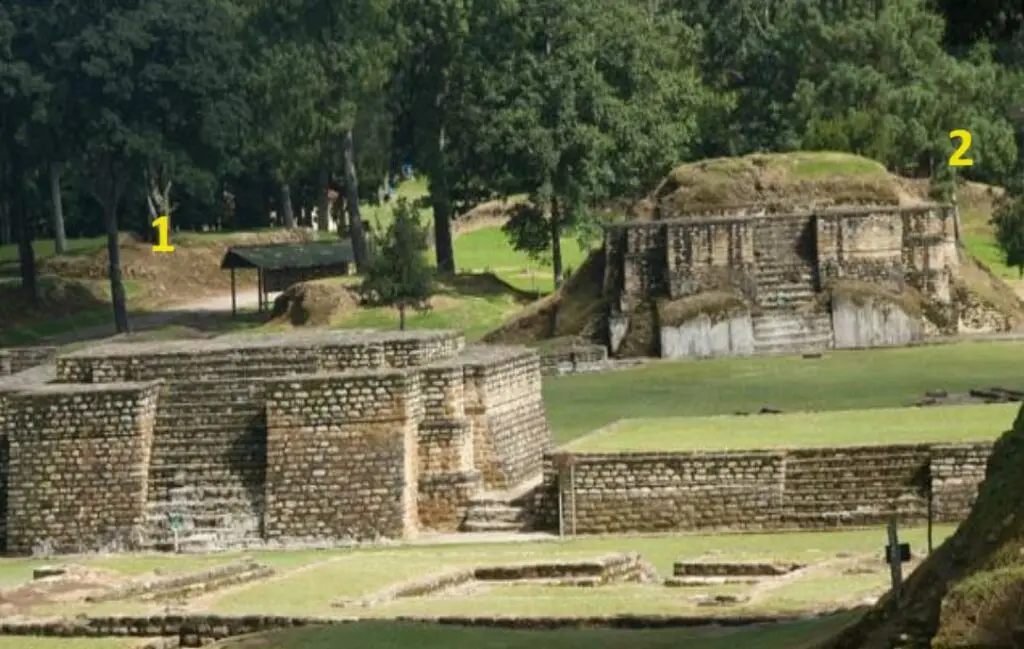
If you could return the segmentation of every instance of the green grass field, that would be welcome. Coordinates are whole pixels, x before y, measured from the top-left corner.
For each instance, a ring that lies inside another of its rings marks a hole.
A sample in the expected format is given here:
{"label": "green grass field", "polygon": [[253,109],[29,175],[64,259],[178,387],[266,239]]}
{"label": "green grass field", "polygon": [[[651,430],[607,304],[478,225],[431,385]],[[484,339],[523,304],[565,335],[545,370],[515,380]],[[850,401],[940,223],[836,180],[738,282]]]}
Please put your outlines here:
{"label": "green grass field", "polygon": [[564,449],[579,452],[756,450],[762,449],[895,444],[944,443],[993,440],[1010,427],[1020,407],[1017,403],[936,408],[903,408],[780,414],[759,416],[722,416],[626,419],[568,444]]}
{"label": "green grass field", "polygon": [[[852,410],[902,406],[921,398],[926,391],[944,389],[954,393],[986,387],[1024,388],[1021,364],[1024,359],[1024,349],[1019,342],[981,342],[905,348],[828,352],[820,359],[804,359],[798,356],[780,357],[727,358],[696,362],[653,361],[642,367],[615,372],[546,378],[543,386],[548,415],[557,442],[567,442],[621,419],[728,415],[771,406],[786,411]],[[999,427],[990,432],[997,434],[1004,429]]]}
{"label": "green grass field", "polygon": [[[456,266],[463,271],[491,271],[521,290],[548,294],[553,288],[553,279],[550,263],[540,263],[524,253],[513,250],[504,232],[498,227],[487,227],[460,235],[455,241]],[[562,237],[561,242],[564,267],[568,269],[577,269],[586,258],[587,251],[581,248],[575,237]]]}

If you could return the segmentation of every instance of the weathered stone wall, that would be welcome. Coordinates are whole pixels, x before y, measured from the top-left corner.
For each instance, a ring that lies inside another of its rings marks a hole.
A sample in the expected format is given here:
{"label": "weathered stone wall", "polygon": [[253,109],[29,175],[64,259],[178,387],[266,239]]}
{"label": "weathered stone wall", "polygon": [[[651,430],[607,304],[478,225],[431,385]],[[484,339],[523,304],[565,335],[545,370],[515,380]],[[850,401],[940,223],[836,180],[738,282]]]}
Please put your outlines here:
{"label": "weathered stone wall", "polygon": [[861,300],[856,300],[849,297],[836,295],[832,299],[832,321],[834,336],[834,344],[836,348],[855,348],[906,345],[923,337],[923,329],[921,320],[910,316],[897,305],[881,299],[866,298]]}
{"label": "weathered stone wall", "polygon": [[[145,461],[140,460],[139,517],[135,529],[144,548],[189,547],[227,547],[265,540],[336,539],[410,536],[420,528],[456,531],[488,474],[491,488],[512,487],[539,473],[551,440],[540,392],[539,356],[527,348],[466,347],[461,333],[443,332],[322,332],[149,343],[123,343],[95,346],[59,357],[55,363],[0,379],[0,531],[4,528],[8,492],[25,498],[24,475],[6,475],[21,447],[8,453],[9,437],[33,412],[25,401],[37,392],[78,404],[83,394],[106,394],[157,381],[146,426]],[[88,401],[75,421],[53,420],[70,432],[103,440],[127,436],[104,411],[92,411]],[[72,529],[80,515],[58,508],[43,520],[56,530]],[[88,487],[93,476],[80,476],[71,464],[61,469]],[[21,461],[36,462],[38,457],[27,451]]]}
{"label": "weathered stone wall", "polygon": [[542,353],[540,357],[540,366],[542,375],[554,375],[574,373],[585,370],[589,366],[603,363],[608,360],[608,351],[604,345],[586,344],[573,344],[571,346]]}
{"label": "weathered stone wall", "polygon": [[984,480],[991,449],[988,445],[936,445],[932,447],[930,467],[931,483],[934,496],[933,512],[936,522],[959,522],[970,509],[977,495],[979,485]]}
{"label": "weathered stone wall", "polygon": [[0,349],[0,376],[15,374],[52,361],[57,356],[58,348],[53,346],[32,346],[30,347],[19,347]]}
{"label": "weathered stone wall", "polygon": [[465,412],[473,427],[475,465],[482,472],[486,488],[505,489],[516,485],[542,472],[542,455],[548,450],[551,438],[540,390],[541,378],[539,359],[535,351],[522,348],[478,346],[469,349],[457,360],[464,365],[464,388]]}
{"label": "weathered stone wall", "polygon": [[395,370],[294,378],[267,384],[267,460],[265,534],[272,540],[291,537],[348,539],[401,538],[415,535],[417,528],[417,431],[423,412],[418,374]]}
{"label": "weathered stone wall", "polygon": [[535,497],[534,514],[540,528],[580,534],[686,531],[816,529],[883,524],[894,511],[905,522],[921,522],[927,518],[927,492],[931,488],[935,520],[954,522],[966,517],[980,484],[991,443],[946,445],[883,446],[713,453],[554,454],[546,456],[544,482]]}
{"label": "weathered stone wall", "polygon": [[[757,313],[752,313],[756,353],[833,345],[833,337],[816,330],[804,333],[779,331],[770,314],[798,309],[827,321],[828,310],[818,297],[829,280],[860,280],[898,291],[912,285],[936,305],[946,305],[953,314],[954,282],[959,266],[951,207],[927,204],[918,207],[836,207],[784,213],[761,206],[743,206],[686,215],[669,220],[620,224],[607,228],[605,235],[605,273],[603,295],[610,307],[608,339],[614,352],[618,350],[630,322],[630,314],[645,302],[664,297],[675,299],[716,291],[743,297]],[[685,331],[668,331],[668,348],[674,355],[678,349],[692,347],[694,336]],[[855,331],[878,327],[864,322],[838,334],[840,339],[871,343],[879,336],[859,334]],[[882,345],[905,340],[906,328],[887,321]],[[698,332],[695,337],[702,341],[708,336]],[[738,345],[739,353],[746,353],[747,346]]]}
{"label": "weathered stone wall", "polygon": [[160,384],[150,382],[96,386],[41,386],[10,394],[6,398],[6,437],[9,442],[9,467],[7,505],[7,551],[22,554],[41,548],[59,552],[74,552],[135,542],[143,522],[147,490],[147,472]]}

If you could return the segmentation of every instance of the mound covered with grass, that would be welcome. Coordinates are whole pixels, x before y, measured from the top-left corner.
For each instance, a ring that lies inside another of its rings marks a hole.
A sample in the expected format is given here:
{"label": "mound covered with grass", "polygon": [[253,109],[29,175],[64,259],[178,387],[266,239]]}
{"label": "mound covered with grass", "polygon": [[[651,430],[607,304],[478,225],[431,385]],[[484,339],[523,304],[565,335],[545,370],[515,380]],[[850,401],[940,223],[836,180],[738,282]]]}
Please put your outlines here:
{"label": "mound covered with grass", "polygon": [[314,280],[300,283],[290,286],[275,299],[272,311],[270,324],[290,324],[294,326],[327,326],[334,319],[357,308],[359,303],[358,297],[351,293],[348,288],[336,281],[328,280]]}
{"label": "mound covered with grass", "polygon": [[[719,158],[681,165],[672,171],[649,196],[626,211],[630,221],[675,219],[687,214],[754,205],[780,212],[840,205],[894,205],[906,207],[928,203],[928,181],[902,178],[887,171],[880,163],[852,154],[829,152],[800,152],[781,154],[759,154],[736,158]],[[821,297],[827,300],[837,291],[864,296],[866,292],[909,309],[908,314],[925,316],[935,332],[1011,330],[1024,326],[1024,303],[1004,281],[1004,269],[976,259],[992,241],[991,227],[987,221],[1001,190],[968,182],[959,189],[965,248],[961,252],[961,272],[955,288],[962,309],[955,317],[929,308],[922,296],[912,290],[892,295],[874,286],[832,286]],[[606,306],[603,299],[604,249],[593,252],[576,275],[555,293],[515,315],[485,337],[488,341],[533,344],[546,339],[583,339],[606,343]],[[723,284],[721,293],[680,303],[664,301],[639,304],[631,314],[630,328],[619,351],[625,356],[657,354],[657,331],[661,316],[674,323],[683,316],[734,309],[737,305],[729,286]],[[983,261],[992,262],[990,250]]]}
{"label": "mound covered with grass", "polygon": [[1020,498],[1024,489],[1024,411],[1022,407],[1011,429],[996,442],[989,460],[985,478],[970,514],[953,535],[934,552],[906,581],[897,600],[891,593],[885,597],[856,624],[822,645],[820,649],[889,649],[893,647],[948,649],[991,649],[1020,646],[1024,628],[1024,499]]}

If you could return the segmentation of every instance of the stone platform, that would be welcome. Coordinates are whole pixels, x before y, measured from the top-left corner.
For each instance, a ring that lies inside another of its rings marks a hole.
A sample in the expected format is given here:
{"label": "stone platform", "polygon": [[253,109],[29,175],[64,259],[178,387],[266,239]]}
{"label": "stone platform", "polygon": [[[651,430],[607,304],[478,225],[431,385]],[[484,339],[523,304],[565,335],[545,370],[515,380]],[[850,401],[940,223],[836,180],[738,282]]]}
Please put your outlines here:
{"label": "stone platform", "polygon": [[258,336],[247,334],[203,340],[107,344],[57,356],[54,364],[0,378],[0,535],[8,553],[67,552],[125,548],[203,548],[292,541],[339,542],[414,537],[420,530],[457,531],[473,498],[480,492],[511,489],[538,476],[551,440],[540,392],[540,363],[536,352],[520,347],[466,346],[463,335],[450,331],[389,332],[351,331]]}

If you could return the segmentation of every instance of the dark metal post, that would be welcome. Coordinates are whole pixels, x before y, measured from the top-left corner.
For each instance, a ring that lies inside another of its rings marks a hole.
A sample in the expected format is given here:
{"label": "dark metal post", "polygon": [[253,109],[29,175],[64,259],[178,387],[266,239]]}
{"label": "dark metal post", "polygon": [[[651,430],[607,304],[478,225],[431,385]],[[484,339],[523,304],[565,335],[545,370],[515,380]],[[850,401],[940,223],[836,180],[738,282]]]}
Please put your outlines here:
{"label": "dark metal post", "polygon": [[236,277],[235,270],[232,266],[231,270],[230,268],[231,284],[232,314],[233,316],[237,315],[236,290]]}
{"label": "dark metal post", "polygon": [[897,518],[895,514],[890,519],[888,526],[889,562],[891,571],[891,575],[893,599],[894,604],[898,605],[902,580],[902,565],[900,553],[897,524]]}

